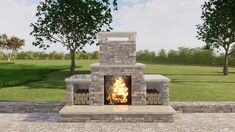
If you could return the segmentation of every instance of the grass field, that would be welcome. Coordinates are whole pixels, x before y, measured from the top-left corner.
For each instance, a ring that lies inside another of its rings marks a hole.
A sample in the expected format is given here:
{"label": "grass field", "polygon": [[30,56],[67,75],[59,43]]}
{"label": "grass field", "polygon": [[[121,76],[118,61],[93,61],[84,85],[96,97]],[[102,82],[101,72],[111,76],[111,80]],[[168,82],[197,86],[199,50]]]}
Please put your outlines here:
{"label": "grass field", "polygon": [[[70,62],[69,60],[17,60],[12,64],[2,63],[0,60],[0,100],[3,101],[65,101],[65,84],[64,79],[69,75],[67,70],[69,66]],[[170,88],[170,100],[173,101],[235,101],[235,68],[230,68],[230,72],[229,76],[222,76],[222,67],[196,66],[174,65],[170,65],[156,64],[146,63],[145,74],[162,74],[166,76],[171,79]],[[79,74],[88,73],[90,72],[90,64],[97,62],[97,60],[77,60],[77,65],[79,66],[77,70]],[[5,86],[9,86],[3,83],[7,82],[11,82],[11,80],[15,80],[16,83],[18,79],[18,81],[21,86],[3,87]]]}

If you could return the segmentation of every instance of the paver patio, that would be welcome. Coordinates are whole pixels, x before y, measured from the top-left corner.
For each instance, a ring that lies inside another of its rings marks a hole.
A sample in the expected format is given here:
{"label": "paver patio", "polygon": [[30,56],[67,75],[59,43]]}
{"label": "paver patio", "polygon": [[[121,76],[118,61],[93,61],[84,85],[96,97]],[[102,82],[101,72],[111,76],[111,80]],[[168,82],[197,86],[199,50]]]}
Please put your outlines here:
{"label": "paver patio", "polygon": [[47,131],[54,132],[70,132],[89,131],[96,132],[100,131],[105,132],[111,132],[109,131],[116,132],[116,131],[129,132],[133,131],[136,132],[142,131],[149,132],[161,132],[165,131],[176,132],[218,132],[235,132],[235,113],[177,113],[175,116],[175,123],[67,123],[59,122],[59,114],[55,113],[36,113],[18,114],[16,113],[12,114],[0,113],[0,132],[49,132]]}

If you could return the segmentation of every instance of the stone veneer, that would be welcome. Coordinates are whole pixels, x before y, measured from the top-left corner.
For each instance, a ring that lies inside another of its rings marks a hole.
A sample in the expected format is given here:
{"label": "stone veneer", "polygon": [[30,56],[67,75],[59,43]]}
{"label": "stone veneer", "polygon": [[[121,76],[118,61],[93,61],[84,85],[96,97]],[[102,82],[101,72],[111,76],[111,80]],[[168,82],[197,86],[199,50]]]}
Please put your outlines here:
{"label": "stone veneer", "polygon": [[124,114],[126,115],[120,114],[122,115],[118,114],[95,114],[92,115],[88,114],[80,115],[76,114],[72,114],[70,115],[62,115],[63,122],[84,122],[101,123],[99,122],[106,123],[124,123],[122,122],[131,123],[147,123],[151,122],[158,123],[170,123],[174,122],[174,117],[171,115],[173,114],[150,114],[146,115],[136,114]]}
{"label": "stone veneer", "polygon": [[111,41],[109,42],[105,42],[100,44],[100,65],[135,65],[136,61],[135,57],[136,55],[135,50],[136,52],[136,46],[134,42],[128,41]]}
{"label": "stone veneer", "polygon": [[[104,105],[104,76],[107,75],[114,75],[114,76],[118,75],[131,76],[131,105],[146,105],[146,87],[144,77],[144,69],[145,65],[143,64],[136,64],[136,53],[135,55],[136,47],[135,38],[136,34],[135,32],[119,33],[109,33],[105,32],[99,34],[100,38],[100,63],[98,64],[92,64],[91,67],[91,84],[89,90],[90,98],[90,105]],[[128,37],[128,41],[109,41],[108,38],[111,37]]]}
{"label": "stone veneer", "polygon": [[[0,102],[0,113],[58,113],[66,104],[66,106],[68,105],[63,102]],[[170,102],[170,104],[176,111],[184,113],[235,113],[235,102]]]}
{"label": "stone veneer", "polygon": [[91,65],[91,84],[89,89],[90,97],[90,105],[104,105],[104,76],[107,75],[126,75],[131,76],[131,81],[132,85],[131,90],[131,105],[145,105],[146,103],[146,87],[144,77],[144,67],[146,67],[142,64],[130,65],[106,65],[95,64]]}

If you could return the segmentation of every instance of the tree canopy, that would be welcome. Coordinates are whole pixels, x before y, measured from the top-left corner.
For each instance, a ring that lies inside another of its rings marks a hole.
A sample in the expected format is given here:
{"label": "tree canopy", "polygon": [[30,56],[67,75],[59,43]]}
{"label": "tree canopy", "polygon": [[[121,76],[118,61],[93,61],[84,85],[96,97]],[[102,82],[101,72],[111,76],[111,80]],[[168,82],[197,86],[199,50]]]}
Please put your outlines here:
{"label": "tree canopy", "polygon": [[72,75],[75,74],[75,52],[79,51],[83,51],[84,46],[88,45],[97,44],[95,40],[97,32],[105,31],[109,31],[112,29],[110,25],[112,21],[112,9],[117,9],[117,0],[109,1],[111,0],[47,0],[40,2],[38,6],[36,15],[38,19],[36,23],[31,23],[31,26],[33,29],[31,33],[35,38],[35,42],[32,44],[41,48],[45,49],[49,47],[51,43],[60,43],[70,51],[71,59],[71,63],[70,72]]}
{"label": "tree canopy", "polygon": [[4,51],[5,51],[5,53],[7,57],[8,61],[12,60],[11,59],[12,53],[14,51],[16,51],[22,47],[25,43],[25,41],[24,40],[17,37],[13,36],[9,38],[6,34],[2,34],[1,36],[0,34],[0,49]]}
{"label": "tree canopy", "polygon": [[228,75],[228,59],[231,54],[235,51],[231,50],[231,46],[235,44],[235,1],[233,0],[208,0],[210,1],[206,1],[202,7],[202,12],[201,19],[203,20],[203,24],[199,25],[197,25],[198,32],[197,38],[205,42],[206,42],[206,46],[205,46],[207,49],[220,48],[224,49],[225,53],[224,58],[224,66],[223,71],[224,75]]}

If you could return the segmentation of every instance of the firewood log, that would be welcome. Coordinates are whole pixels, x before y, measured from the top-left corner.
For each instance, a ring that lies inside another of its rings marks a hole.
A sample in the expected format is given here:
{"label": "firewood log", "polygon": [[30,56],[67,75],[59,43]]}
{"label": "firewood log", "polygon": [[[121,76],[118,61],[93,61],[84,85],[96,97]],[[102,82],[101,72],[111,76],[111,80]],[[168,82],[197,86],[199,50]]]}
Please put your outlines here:
{"label": "firewood log", "polygon": [[156,93],[154,93],[153,96],[156,97],[159,95]]}
{"label": "firewood log", "polygon": [[150,93],[150,97],[153,97],[154,94],[152,93]]}
{"label": "firewood log", "polygon": [[81,93],[81,96],[84,97],[87,95],[85,93]]}
{"label": "firewood log", "polygon": [[82,105],[85,105],[86,103],[85,99],[84,101],[83,99],[81,102]]}
{"label": "firewood log", "polygon": [[77,96],[81,97],[81,93],[78,93]]}

